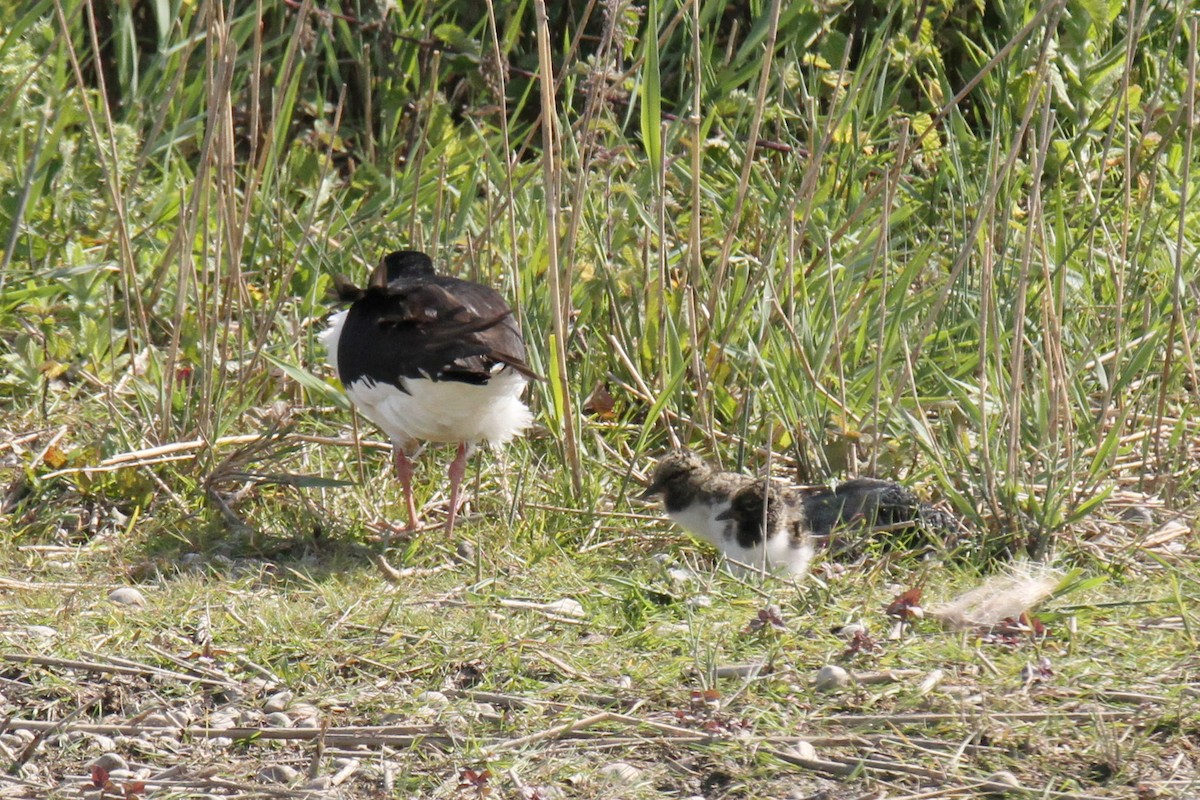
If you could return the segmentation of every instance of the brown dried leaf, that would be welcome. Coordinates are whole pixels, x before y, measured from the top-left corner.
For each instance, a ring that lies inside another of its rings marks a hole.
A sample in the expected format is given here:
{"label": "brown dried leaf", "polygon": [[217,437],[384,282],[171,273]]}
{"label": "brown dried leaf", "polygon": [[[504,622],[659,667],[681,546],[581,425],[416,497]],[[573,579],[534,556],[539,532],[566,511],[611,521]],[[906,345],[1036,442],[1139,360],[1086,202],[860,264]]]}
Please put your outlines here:
{"label": "brown dried leaf", "polygon": [[918,586],[907,590],[896,597],[886,608],[886,615],[906,620],[924,616],[920,604],[923,589]]}
{"label": "brown dried leaf", "polygon": [[43,460],[46,465],[55,470],[61,469],[67,464],[68,458],[61,448],[56,445],[49,446],[43,455]]}
{"label": "brown dried leaf", "polygon": [[488,769],[477,770],[469,768],[464,768],[459,775],[459,780],[458,789],[474,789],[477,797],[488,797],[491,793],[491,788],[488,783],[492,775]]}
{"label": "brown dried leaf", "polygon": [[615,399],[603,381],[597,381],[591,393],[585,401],[582,407],[583,413],[597,416],[602,419],[610,419],[614,418]]}

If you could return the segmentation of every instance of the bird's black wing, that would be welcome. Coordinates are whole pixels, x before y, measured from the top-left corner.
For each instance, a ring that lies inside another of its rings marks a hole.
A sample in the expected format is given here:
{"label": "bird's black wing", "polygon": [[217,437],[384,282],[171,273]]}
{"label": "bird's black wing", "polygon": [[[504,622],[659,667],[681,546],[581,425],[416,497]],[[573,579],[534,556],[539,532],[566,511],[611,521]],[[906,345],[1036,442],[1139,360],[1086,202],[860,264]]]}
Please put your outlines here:
{"label": "bird's black wing", "polygon": [[479,385],[488,383],[499,365],[508,366],[530,378],[538,377],[524,361],[524,347],[509,308],[495,291],[478,284],[440,276],[421,275],[412,280],[399,279],[380,287],[377,278],[352,306],[345,321],[339,345],[339,365],[343,382],[349,383],[364,376],[402,388],[399,378],[422,378],[454,381]]}
{"label": "bird's black wing", "polygon": [[803,503],[810,530],[818,535],[828,535],[835,527],[891,525],[917,519],[919,500],[910,490],[894,482],[869,478],[857,478],[840,483],[836,488],[812,491],[805,494]]}

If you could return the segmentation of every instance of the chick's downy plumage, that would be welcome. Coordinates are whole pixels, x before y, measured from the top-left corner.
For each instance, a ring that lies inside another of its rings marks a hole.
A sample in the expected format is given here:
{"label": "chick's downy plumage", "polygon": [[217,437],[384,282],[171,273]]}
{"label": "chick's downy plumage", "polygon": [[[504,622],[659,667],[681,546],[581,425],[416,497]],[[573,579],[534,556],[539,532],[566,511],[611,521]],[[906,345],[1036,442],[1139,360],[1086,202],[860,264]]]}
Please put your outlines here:
{"label": "chick's downy plumage", "polygon": [[740,556],[737,560],[747,565],[772,569],[781,567],[794,576],[805,574],[813,556],[814,550],[802,497],[797,491],[770,479],[754,480],[740,489],[731,498],[730,507],[715,518],[719,521],[727,521],[731,527],[725,534],[735,541]]}
{"label": "chick's downy plumage", "polygon": [[[772,521],[764,538],[761,528],[763,503],[759,499],[757,523],[750,523],[748,515],[754,502],[755,486],[764,483],[743,474],[718,470],[692,451],[678,450],[667,454],[657,464],[650,483],[643,495],[643,499],[661,497],[667,516],[694,536],[714,546],[730,561],[754,567],[785,568],[793,574],[804,574],[813,551],[804,532],[803,509],[795,493],[785,493],[786,502],[766,502]],[[775,497],[776,485],[770,483],[770,496]]]}

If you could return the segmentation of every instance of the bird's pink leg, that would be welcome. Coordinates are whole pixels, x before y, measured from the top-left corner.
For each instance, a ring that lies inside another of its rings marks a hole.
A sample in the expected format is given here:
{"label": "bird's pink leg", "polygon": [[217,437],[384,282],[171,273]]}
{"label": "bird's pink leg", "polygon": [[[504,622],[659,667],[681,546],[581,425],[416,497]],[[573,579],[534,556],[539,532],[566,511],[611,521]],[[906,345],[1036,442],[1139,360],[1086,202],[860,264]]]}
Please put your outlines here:
{"label": "bird's pink leg", "polygon": [[458,444],[456,456],[449,468],[449,475],[451,483],[448,516],[446,526],[446,536],[452,535],[454,525],[459,505],[461,484],[466,473],[467,457],[467,446],[465,442]]}
{"label": "bird's pink leg", "polygon": [[406,530],[411,531],[416,530],[418,519],[412,487],[413,465],[402,447],[393,442],[393,452],[396,474],[398,479],[401,483],[404,493],[407,507],[408,519]]}

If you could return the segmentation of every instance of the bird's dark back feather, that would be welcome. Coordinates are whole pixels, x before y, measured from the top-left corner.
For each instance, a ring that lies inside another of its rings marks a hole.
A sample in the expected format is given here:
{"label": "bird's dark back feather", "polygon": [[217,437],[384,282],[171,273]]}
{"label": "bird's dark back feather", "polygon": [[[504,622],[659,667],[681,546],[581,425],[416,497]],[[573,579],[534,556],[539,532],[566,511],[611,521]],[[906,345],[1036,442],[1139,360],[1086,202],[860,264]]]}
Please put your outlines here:
{"label": "bird's dark back feather", "polygon": [[[965,530],[961,521],[955,516],[919,499],[911,490],[894,482],[868,478],[858,478],[841,483],[836,488],[805,492],[802,501],[809,529],[818,536],[829,537],[837,530],[847,528],[865,531],[880,527],[896,531],[909,530],[931,536],[945,544],[955,542]],[[852,540],[838,545],[842,549],[854,549],[855,545]]]}
{"label": "bird's dark back feather", "polygon": [[[345,385],[364,378],[400,386],[400,378],[424,378],[480,385],[488,383],[498,365],[508,365],[527,377],[537,377],[524,361],[525,351],[521,334],[506,302],[494,289],[477,283],[435,273],[427,255],[416,251],[397,251],[386,256],[352,304],[343,325],[338,348],[339,376]],[[353,285],[337,285],[341,296],[353,295]]]}
{"label": "bird's dark back feather", "polygon": [[826,535],[837,525],[864,525],[868,527],[893,524],[916,520],[920,501],[911,491],[893,482],[868,478],[859,478],[843,482],[831,490],[820,490],[806,493],[803,500],[805,512],[810,530],[819,535]]}

